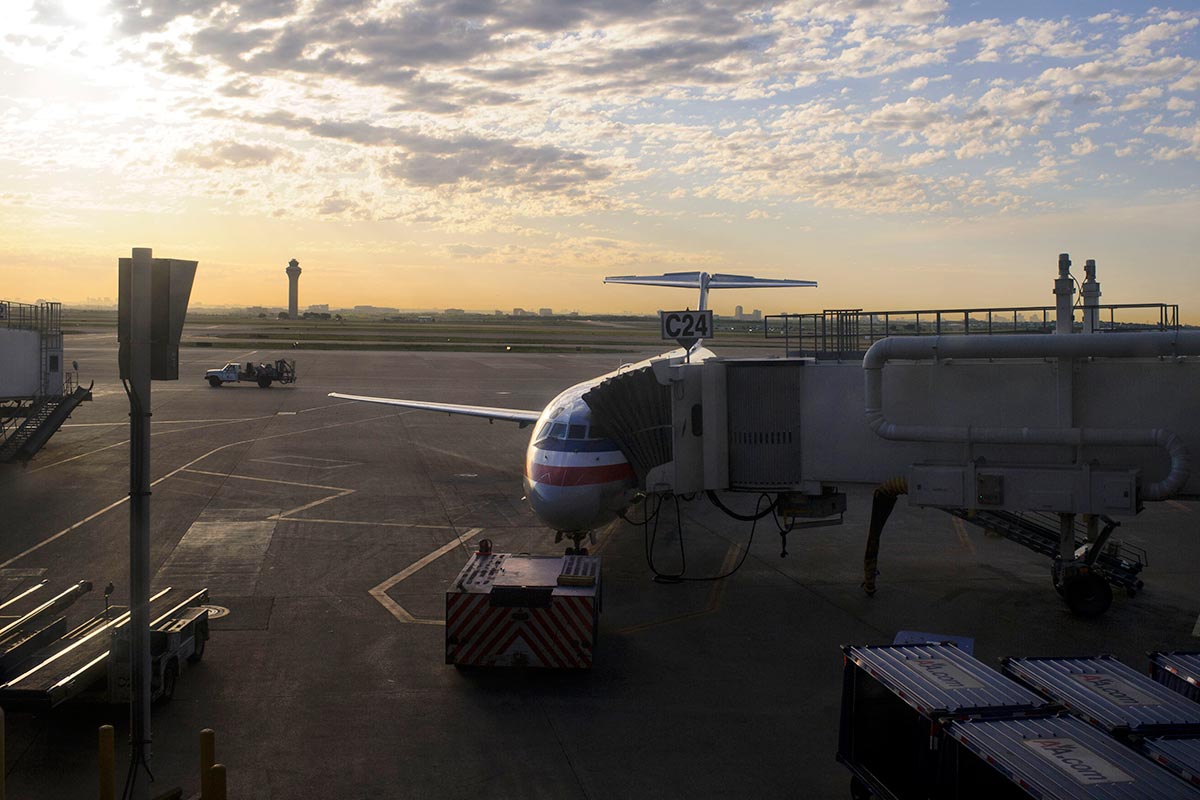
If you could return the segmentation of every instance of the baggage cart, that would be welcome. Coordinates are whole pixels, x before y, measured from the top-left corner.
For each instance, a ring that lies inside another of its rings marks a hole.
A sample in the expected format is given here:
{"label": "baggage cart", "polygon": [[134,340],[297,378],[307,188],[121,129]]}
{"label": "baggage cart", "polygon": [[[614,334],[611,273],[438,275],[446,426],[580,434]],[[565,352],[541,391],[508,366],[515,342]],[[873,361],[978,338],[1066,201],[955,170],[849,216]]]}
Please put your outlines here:
{"label": "baggage cart", "polygon": [[1142,751],[1151,759],[1200,789],[1200,737],[1165,737],[1163,738],[1146,738],[1141,744]]}
{"label": "baggage cart", "polygon": [[945,727],[943,773],[944,787],[939,797],[1002,800],[1041,798],[1059,800],[1089,800],[1097,797],[1106,800],[1194,800],[1200,795],[1187,783],[1096,728],[1067,714],[1039,718],[954,720]]}
{"label": "baggage cart", "polygon": [[1194,701],[1200,702],[1200,652],[1163,652],[1150,652],[1151,674],[1154,679]]}
{"label": "baggage cart", "polygon": [[1002,671],[1090,723],[1118,737],[1133,741],[1147,735],[1200,734],[1200,705],[1167,688],[1109,655],[1092,657],[1046,658],[1008,658],[1002,662]]}
{"label": "baggage cart", "polygon": [[600,558],[596,556],[546,556],[491,553],[489,546],[472,555],[446,594],[446,663],[458,666],[514,666],[564,668],[589,668],[592,663],[601,606]]}
{"label": "baggage cart", "polygon": [[938,782],[940,730],[950,719],[1012,717],[1049,714],[1057,709],[1042,698],[950,644],[844,646],[843,694],[837,759],[852,771],[851,792],[854,797],[876,796],[901,800],[931,797]]}

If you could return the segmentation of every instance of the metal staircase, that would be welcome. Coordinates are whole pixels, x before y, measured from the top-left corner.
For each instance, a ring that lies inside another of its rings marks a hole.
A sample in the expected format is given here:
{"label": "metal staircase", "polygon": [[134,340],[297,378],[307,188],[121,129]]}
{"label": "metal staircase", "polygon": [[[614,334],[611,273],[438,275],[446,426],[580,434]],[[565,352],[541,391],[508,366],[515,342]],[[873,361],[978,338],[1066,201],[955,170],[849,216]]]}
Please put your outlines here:
{"label": "metal staircase", "polygon": [[24,422],[15,429],[0,445],[0,463],[10,462],[15,459],[26,460],[32,458],[69,417],[71,413],[81,402],[91,399],[91,387],[76,387],[71,394],[60,396],[47,396],[34,401]]}
{"label": "metal staircase", "polygon": [[[1111,585],[1124,589],[1131,597],[1144,585],[1138,576],[1147,563],[1145,551],[1127,543],[1109,539],[1110,534],[1120,524],[1102,516],[1104,525],[1093,542],[1088,539],[1085,527],[1077,524],[1075,530],[1076,554],[1097,569]],[[1015,513],[1003,511],[969,511],[961,509],[943,509],[948,513],[974,525],[999,534],[1029,549],[1053,559],[1058,556],[1060,536],[1057,515],[1035,512]]]}

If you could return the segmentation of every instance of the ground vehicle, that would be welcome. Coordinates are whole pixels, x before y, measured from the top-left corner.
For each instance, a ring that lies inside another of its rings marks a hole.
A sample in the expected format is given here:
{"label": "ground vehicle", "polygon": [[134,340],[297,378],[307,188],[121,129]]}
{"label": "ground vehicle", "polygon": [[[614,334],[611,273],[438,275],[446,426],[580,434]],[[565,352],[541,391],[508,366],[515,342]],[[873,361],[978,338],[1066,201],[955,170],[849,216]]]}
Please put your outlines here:
{"label": "ground vehicle", "polygon": [[278,359],[274,362],[260,363],[256,365],[252,362],[246,362],[244,369],[240,363],[230,362],[220,369],[212,369],[207,371],[205,376],[210,385],[215,388],[225,383],[255,381],[260,388],[269,388],[273,381],[285,384],[296,382],[295,360]]}
{"label": "ground vehicle", "polygon": [[[84,581],[18,620],[14,638],[4,640],[7,657],[0,685],[0,706],[7,710],[44,711],[70,700],[106,703],[128,703],[130,690],[129,608],[113,605],[67,632],[65,619],[59,613],[73,598],[91,589],[89,583]],[[208,589],[190,592],[166,587],[150,597],[151,695],[154,700],[170,700],[185,663],[196,663],[202,658],[209,635]]]}

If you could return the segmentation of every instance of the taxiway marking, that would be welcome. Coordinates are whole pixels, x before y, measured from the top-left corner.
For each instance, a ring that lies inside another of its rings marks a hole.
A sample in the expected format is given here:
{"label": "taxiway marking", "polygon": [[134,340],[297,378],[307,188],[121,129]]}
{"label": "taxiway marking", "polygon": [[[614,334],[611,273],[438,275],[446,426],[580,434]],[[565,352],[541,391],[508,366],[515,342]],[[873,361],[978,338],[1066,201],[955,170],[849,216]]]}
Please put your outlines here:
{"label": "taxiway marking", "polygon": [[[715,580],[707,604],[703,609],[666,618],[633,625],[618,629],[617,633],[623,634],[639,632],[672,623],[700,617],[716,612],[719,608],[724,593],[727,580]],[[743,546],[736,543],[731,543],[718,574],[726,574],[732,569],[738,558]]]}
{"label": "taxiway marking", "polygon": [[426,619],[416,618],[386,594],[389,589],[422,569],[448,552],[466,544],[467,541],[477,534],[482,532],[484,528],[471,528],[442,547],[410,565],[370,590],[369,594],[402,623],[434,625],[445,625],[445,619]]}
{"label": "taxiway marking", "polygon": [[306,488],[320,489],[334,492],[334,494],[283,512],[266,517],[267,520],[275,520],[286,519],[290,515],[354,493],[357,490],[345,488],[283,480],[191,469],[184,470],[191,474],[199,474],[227,479],[242,480]]}
{"label": "taxiway marking", "polygon": [[957,517],[952,517],[952,522],[960,541],[966,550],[973,555],[975,554],[975,549],[968,536],[966,530],[964,521]]}
{"label": "taxiway marking", "polygon": [[[391,418],[401,414],[391,413],[362,419],[321,425],[310,428],[236,441],[219,446],[175,469],[150,483],[152,487],[189,469],[194,465],[216,453],[236,446],[274,439],[305,434],[317,431]],[[125,496],[30,547],[0,564],[0,570],[33,553],[113,509],[127,502],[129,498]]]}

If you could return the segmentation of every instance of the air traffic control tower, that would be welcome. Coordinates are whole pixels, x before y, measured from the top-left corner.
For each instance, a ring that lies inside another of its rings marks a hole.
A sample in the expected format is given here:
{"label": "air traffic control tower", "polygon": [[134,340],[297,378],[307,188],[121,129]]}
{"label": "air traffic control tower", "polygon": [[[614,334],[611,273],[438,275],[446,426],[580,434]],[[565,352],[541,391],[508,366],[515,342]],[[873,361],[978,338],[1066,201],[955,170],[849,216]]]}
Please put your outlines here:
{"label": "air traffic control tower", "polygon": [[301,272],[302,271],[297,260],[293,258],[289,262],[285,271],[289,279],[289,301],[288,312],[291,319],[298,319],[298,283]]}

